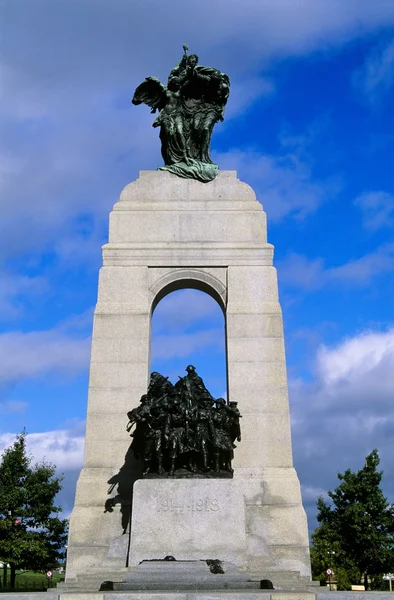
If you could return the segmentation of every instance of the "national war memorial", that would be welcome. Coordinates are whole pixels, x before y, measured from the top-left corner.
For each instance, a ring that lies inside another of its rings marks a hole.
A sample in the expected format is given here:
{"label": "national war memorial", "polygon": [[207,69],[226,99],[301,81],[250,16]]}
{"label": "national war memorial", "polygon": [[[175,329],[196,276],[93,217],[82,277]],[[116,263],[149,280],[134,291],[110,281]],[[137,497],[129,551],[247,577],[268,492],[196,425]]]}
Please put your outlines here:
{"label": "national war memorial", "polygon": [[[294,598],[312,598],[307,522],[298,479],[293,463],[283,329],[276,270],[273,266],[273,247],[267,240],[266,215],[252,188],[238,179],[235,171],[220,171],[210,158],[210,140],[214,125],[222,120],[230,91],[230,78],[215,68],[201,66],[185,44],[183,57],[170,73],[166,85],[150,76],[135,89],[133,105],[146,104],[154,114],[153,126],[159,130],[164,165],[156,171],[141,171],[138,179],[125,186],[110,215],[108,243],[103,247],[103,265],[100,271],[93,330],[84,464],[77,485],[75,504],[70,520],[66,578],[60,597],[65,599],[84,590],[99,591],[100,599],[122,590],[122,598],[168,598],[211,598],[252,598],[269,593]],[[150,372],[150,331],[152,314],[159,301],[172,291],[189,287],[208,293],[220,305],[225,317],[228,390],[228,401],[211,396],[197,365],[186,365],[185,375],[174,384],[164,373]],[[261,580],[274,587],[275,591],[260,589]]]}

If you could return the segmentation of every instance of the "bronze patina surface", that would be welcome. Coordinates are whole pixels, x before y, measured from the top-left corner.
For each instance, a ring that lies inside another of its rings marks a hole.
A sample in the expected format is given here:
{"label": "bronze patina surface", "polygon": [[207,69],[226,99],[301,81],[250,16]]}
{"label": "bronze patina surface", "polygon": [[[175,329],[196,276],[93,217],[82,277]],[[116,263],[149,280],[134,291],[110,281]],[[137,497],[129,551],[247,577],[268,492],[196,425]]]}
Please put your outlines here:
{"label": "bronze patina surface", "polygon": [[204,182],[212,181],[217,175],[218,167],[210,158],[210,139],[216,121],[223,121],[224,108],[229,97],[230,85],[229,77],[215,68],[198,65],[198,57],[194,54],[188,55],[188,46],[184,45],[184,53],[181,60],[170,72],[166,87],[156,77],[148,77],[136,88],[132,101],[135,105],[143,103],[151,107],[151,112],[155,113],[158,109],[159,113],[152,126],[160,128],[161,149],[164,165],[159,169],[169,171],[181,177],[195,179]]}

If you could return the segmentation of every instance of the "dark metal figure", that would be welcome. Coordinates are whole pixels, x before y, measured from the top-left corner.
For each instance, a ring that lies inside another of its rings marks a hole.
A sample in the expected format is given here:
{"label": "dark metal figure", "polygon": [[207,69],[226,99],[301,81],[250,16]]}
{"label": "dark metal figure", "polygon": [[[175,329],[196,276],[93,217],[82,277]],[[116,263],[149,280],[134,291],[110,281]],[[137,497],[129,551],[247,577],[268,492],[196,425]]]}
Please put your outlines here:
{"label": "dark metal figure", "polygon": [[209,460],[209,456],[215,436],[215,433],[212,416],[212,404],[214,403],[208,400],[201,404],[198,410],[198,413],[196,429],[196,443],[195,450],[196,454],[202,458],[202,470],[206,472],[210,470]]}
{"label": "dark metal figure", "polygon": [[233,455],[233,446],[230,429],[230,419],[226,409],[226,401],[222,398],[216,399],[216,409],[213,413],[213,420],[215,431],[215,435],[213,444],[214,448],[213,453],[215,461],[215,471],[219,472],[221,467],[230,472],[234,472],[231,466],[231,462]]}
{"label": "dark metal figure", "polygon": [[191,462],[191,452],[193,448],[193,442],[190,437],[190,433],[186,406],[181,396],[177,394],[172,397],[171,407],[171,411],[168,413],[164,430],[164,437],[168,454],[170,459],[170,465],[169,474],[174,475],[177,459],[187,453],[189,460],[189,470],[194,472],[194,468]]}
{"label": "dark metal figure", "polygon": [[179,469],[187,468],[190,473],[206,473],[212,469],[218,474],[222,470],[232,473],[231,463],[235,440],[241,441],[240,420],[241,416],[235,402],[230,402],[228,406],[223,398],[215,400],[210,393],[193,365],[186,367],[187,375],[179,379],[175,386],[165,377],[155,371],[151,375],[147,394],[141,397],[140,405],[127,413],[129,420],[127,427],[128,432],[135,426],[131,448],[136,458],[143,457],[143,476],[153,472],[162,476],[166,470],[172,476]]}
{"label": "dark metal figure", "polygon": [[180,62],[171,70],[166,87],[156,77],[148,77],[136,88],[132,101],[135,105],[143,103],[151,107],[152,114],[159,110],[159,114],[153,123],[153,127],[160,127],[161,148],[164,165],[160,169],[169,171],[181,177],[197,179],[204,182],[213,180],[217,176],[218,168],[212,161],[210,155],[210,139],[216,121],[223,121],[224,108],[229,97],[230,83],[228,76],[214,68],[198,65],[198,58],[196,54],[189,55],[186,43],[183,47],[184,53]]}

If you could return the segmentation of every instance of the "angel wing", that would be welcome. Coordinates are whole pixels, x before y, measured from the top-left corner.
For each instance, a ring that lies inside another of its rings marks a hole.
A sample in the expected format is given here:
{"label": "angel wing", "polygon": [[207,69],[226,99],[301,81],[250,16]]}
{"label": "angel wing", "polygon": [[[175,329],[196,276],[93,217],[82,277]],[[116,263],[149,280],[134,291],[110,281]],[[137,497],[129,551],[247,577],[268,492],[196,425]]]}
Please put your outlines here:
{"label": "angel wing", "polygon": [[157,109],[161,110],[166,104],[166,92],[167,88],[155,77],[148,77],[136,88],[132,101],[135,106],[143,103],[151,107],[153,114]]}

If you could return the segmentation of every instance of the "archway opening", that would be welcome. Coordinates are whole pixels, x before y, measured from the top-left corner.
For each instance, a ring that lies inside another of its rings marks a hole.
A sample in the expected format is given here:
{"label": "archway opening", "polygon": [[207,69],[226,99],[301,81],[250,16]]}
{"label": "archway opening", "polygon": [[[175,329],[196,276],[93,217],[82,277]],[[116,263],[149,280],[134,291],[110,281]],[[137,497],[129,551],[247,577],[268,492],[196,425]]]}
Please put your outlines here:
{"label": "archway opening", "polygon": [[204,291],[195,289],[184,283],[182,289],[167,288],[167,294],[163,292],[153,305],[151,326],[150,371],[157,371],[163,375],[168,376],[171,382],[175,384],[179,377],[184,377],[187,365],[194,365],[199,375],[203,378],[206,387],[215,398],[222,397],[227,398],[227,371],[226,348],[225,319],[223,308],[216,299]]}

